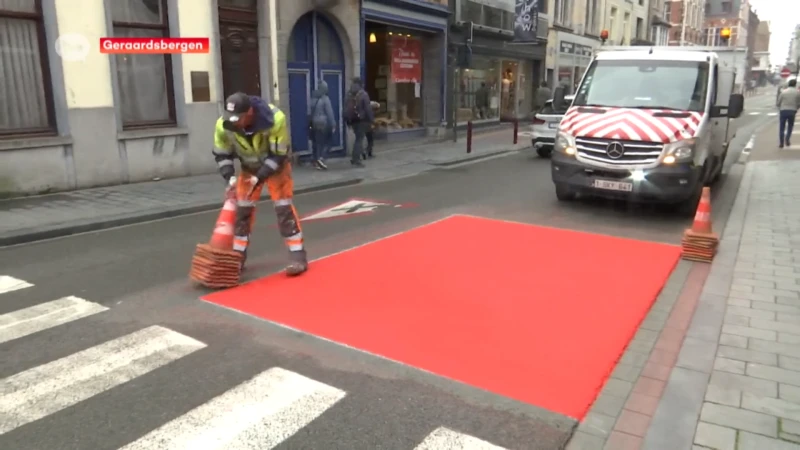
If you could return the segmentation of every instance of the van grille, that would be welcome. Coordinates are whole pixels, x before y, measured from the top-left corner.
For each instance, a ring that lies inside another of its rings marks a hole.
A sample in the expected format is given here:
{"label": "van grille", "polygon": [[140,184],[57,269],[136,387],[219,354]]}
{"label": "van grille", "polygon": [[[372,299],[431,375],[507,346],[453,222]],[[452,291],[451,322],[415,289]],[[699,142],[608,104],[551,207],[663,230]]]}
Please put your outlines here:
{"label": "van grille", "polygon": [[[630,166],[651,164],[656,162],[662,153],[664,145],[660,143],[637,141],[602,139],[576,138],[577,151],[580,156],[588,160],[602,163],[623,166]],[[607,152],[608,145],[613,142],[621,143],[624,147],[624,152],[622,156],[616,159],[609,156]]]}

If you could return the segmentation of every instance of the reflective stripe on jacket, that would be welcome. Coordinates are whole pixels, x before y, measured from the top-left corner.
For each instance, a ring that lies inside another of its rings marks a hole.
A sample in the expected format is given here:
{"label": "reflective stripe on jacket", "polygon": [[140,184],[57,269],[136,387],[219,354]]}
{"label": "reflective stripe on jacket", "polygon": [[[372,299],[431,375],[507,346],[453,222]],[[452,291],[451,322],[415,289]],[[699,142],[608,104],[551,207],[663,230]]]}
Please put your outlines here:
{"label": "reflective stripe on jacket", "polygon": [[213,152],[220,168],[227,165],[232,165],[235,157],[241,161],[243,167],[250,171],[257,171],[264,163],[277,168],[289,154],[290,148],[290,137],[287,125],[286,115],[279,109],[270,103],[269,106],[274,116],[274,122],[271,128],[258,131],[252,135],[252,142],[243,133],[226,130],[223,125],[224,121],[221,116],[216,122],[214,136],[214,148]]}

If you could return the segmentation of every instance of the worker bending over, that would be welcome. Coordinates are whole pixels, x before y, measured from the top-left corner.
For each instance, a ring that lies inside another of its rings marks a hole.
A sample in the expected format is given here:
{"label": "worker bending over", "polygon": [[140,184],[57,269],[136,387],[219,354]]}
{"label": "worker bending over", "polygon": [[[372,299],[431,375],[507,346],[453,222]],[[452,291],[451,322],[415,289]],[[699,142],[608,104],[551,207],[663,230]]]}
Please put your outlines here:
{"label": "worker bending over", "polygon": [[249,96],[243,93],[236,93],[227,98],[224,115],[216,121],[213,152],[221,174],[229,184],[235,174],[234,159],[240,159],[242,172],[235,180],[235,188],[237,204],[236,221],[234,229],[234,250],[242,253],[242,270],[245,263],[251,230],[255,220],[255,206],[266,182],[276,212],[279,230],[288,247],[290,261],[285,270],[287,275],[294,276],[305,272],[308,266],[299,217],[293,205],[293,189],[292,168],[289,160],[290,142],[286,115],[275,106],[256,96]]}

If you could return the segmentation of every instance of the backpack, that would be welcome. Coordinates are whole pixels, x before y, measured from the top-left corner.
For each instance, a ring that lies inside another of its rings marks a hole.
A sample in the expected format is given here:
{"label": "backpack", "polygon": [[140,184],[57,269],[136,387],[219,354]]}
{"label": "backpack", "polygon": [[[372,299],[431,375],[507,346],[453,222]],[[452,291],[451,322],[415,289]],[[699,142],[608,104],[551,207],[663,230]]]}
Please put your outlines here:
{"label": "backpack", "polygon": [[345,105],[344,112],[344,116],[345,120],[348,125],[361,121],[362,117],[359,113],[359,106],[358,101],[361,95],[361,91],[357,91],[359,92],[349,94]]}

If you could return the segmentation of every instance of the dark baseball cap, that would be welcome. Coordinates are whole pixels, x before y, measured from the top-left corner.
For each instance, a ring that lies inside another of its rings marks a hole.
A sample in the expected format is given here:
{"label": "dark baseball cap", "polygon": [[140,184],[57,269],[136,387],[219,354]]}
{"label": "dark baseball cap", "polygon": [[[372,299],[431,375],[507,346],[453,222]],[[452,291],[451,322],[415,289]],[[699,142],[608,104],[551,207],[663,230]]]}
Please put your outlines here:
{"label": "dark baseball cap", "polygon": [[238,92],[231,95],[226,99],[225,106],[225,110],[223,114],[223,120],[234,123],[239,121],[241,115],[245,114],[250,110],[252,105],[249,97],[246,93]]}

